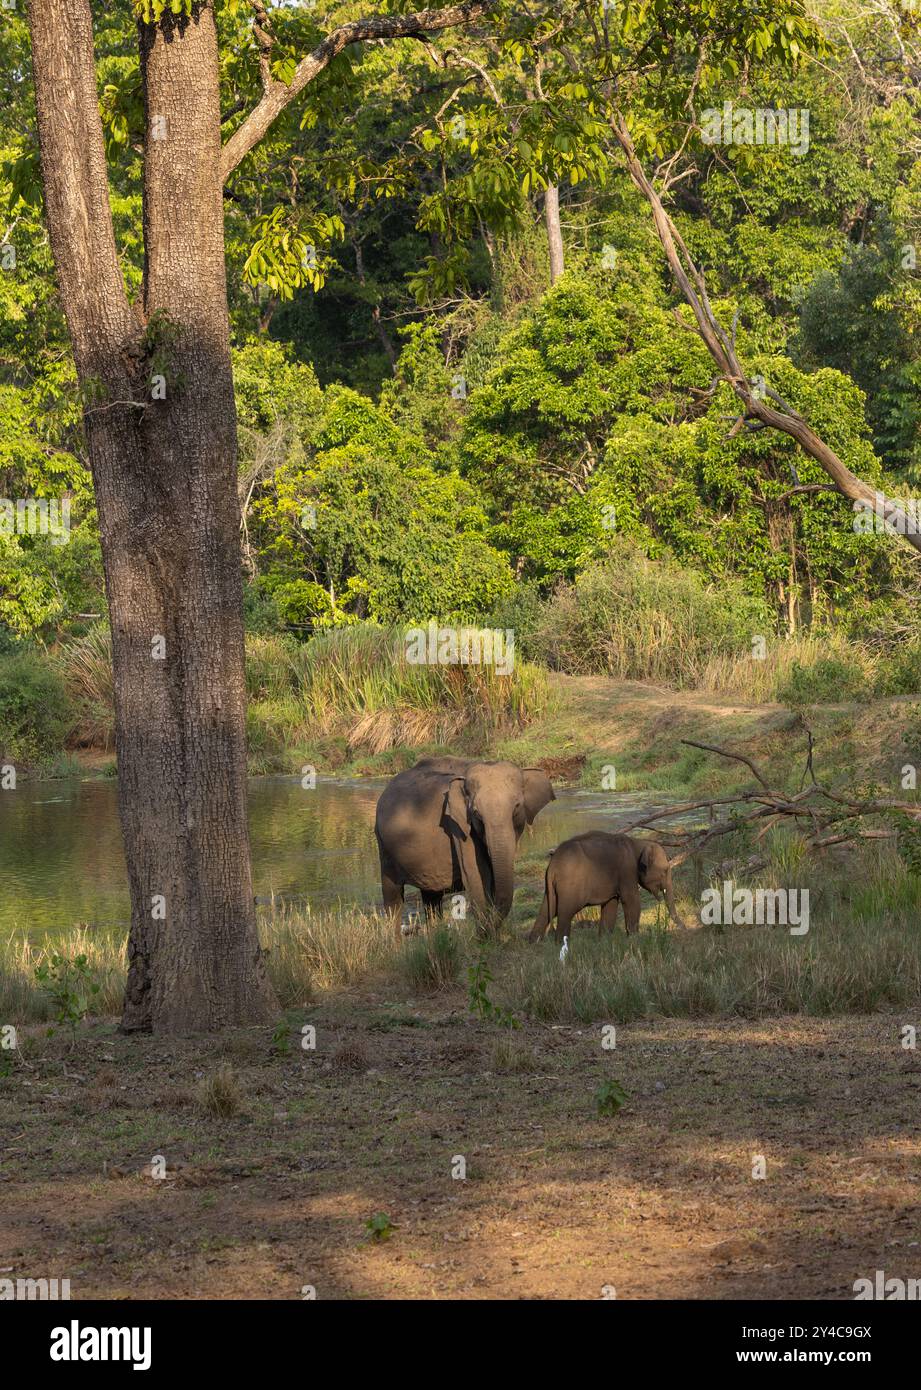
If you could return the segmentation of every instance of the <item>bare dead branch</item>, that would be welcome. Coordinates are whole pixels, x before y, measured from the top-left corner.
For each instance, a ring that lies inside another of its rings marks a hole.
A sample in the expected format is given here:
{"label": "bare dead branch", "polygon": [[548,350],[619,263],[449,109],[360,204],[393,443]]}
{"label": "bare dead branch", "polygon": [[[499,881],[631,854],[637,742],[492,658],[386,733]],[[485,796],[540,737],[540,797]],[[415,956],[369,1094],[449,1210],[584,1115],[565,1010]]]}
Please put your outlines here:
{"label": "bare dead branch", "polygon": [[[829,789],[816,780],[813,766],[814,738],[807,727],[807,754],[798,792],[792,794],[771,788],[754,762],[744,754],[728,749],[691,740],[681,742],[744,764],[758,780],[760,788],[730,796],[685,803],[648,813],[619,828],[625,833],[638,829],[652,831],[662,843],[678,851],[669,858],[676,867],[723,837],[747,828],[755,831],[755,840],[761,842],[768,832],[785,822],[805,832],[805,849],[810,852],[859,841],[891,839],[898,835],[898,830],[865,825],[866,817],[901,814],[921,824],[921,801],[906,801],[895,798],[857,799]],[[696,811],[707,811],[708,821],[688,828],[666,822],[684,818]],[[752,871],[769,861],[760,855],[735,866],[736,873]],[[733,808],[728,814],[714,815],[717,808]]]}
{"label": "bare dead branch", "polygon": [[681,742],[688,746],[696,747],[705,751],[712,752],[724,757],[738,761],[748,766],[758,781],[766,790],[770,790],[769,785],[763,775],[751,760],[744,755],[717,746],[709,745],[692,740],[682,739]]}

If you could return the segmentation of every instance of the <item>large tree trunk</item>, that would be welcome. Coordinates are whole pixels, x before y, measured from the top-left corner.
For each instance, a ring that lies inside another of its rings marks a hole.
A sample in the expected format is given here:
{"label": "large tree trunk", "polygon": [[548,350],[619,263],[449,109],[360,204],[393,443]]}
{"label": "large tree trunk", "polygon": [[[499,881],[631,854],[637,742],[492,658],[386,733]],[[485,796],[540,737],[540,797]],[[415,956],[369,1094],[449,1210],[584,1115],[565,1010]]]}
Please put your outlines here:
{"label": "large tree trunk", "polygon": [[564,273],[564,249],[560,217],[558,186],[550,184],[546,189],[544,201],[544,217],[548,240],[550,263],[550,282],[553,286]]}
{"label": "large tree trunk", "polygon": [[87,0],[31,0],[30,21],[47,222],[81,385],[87,395],[86,433],[97,498],[113,640],[119,796],[133,910],[123,1028],[179,1032],[266,1021],[276,1009],[256,931],[246,814],[245,692],[235,423],[225,285],[217,42],[211,1],[198,5],[191,20],[167,16],[157,25],[141,25],[141,52],[147,116],[144,213],[146,264],[144,305],[137,311],[127,301],[113,236],[93,58],[91,14]]}

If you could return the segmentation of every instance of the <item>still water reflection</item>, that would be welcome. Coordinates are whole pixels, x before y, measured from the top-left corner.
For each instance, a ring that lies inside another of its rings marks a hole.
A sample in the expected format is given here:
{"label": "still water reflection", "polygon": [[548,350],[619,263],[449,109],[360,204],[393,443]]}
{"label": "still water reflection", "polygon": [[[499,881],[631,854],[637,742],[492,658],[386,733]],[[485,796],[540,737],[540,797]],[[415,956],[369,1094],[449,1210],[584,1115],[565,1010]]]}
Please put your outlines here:
{"label": "still water reflection", "polygon": [[[114,780],[84,780],[20,783],[15,791],[0,792],[0,932],[19,928],[37,936],[83,923],[96,926],[128,922],[128,894],[117,810],[117,789]],[[323,905],[337,902],[372,905],[379,900],[378,860],[372,827],[376,802],[385,781],[322,779],[314,790],[304,790],[298,777],[251,778],[248,791],[255,893],[262,898],[277,895]],[[542,853],[569,836],[591,828],[613,828],[630,817],[640,803],[636,797],[561,790],[520,842],[519,855]]]}

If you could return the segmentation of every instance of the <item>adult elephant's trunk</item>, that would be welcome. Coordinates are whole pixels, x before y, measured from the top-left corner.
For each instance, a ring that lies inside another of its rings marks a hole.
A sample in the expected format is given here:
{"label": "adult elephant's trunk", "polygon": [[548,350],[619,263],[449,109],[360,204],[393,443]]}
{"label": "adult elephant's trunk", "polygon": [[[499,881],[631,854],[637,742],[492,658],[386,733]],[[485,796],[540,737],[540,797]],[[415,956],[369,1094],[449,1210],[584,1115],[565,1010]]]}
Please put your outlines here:
{"label": "adult elephant's trunk", "polygon": [[664,891],[669,917],[676,926],[683,930],[689,929],[678,913],[675,903],[673,888],[669,885]]}
{"label": "adult elephant's trunk", "polygon": [[511,827],[492,828],[487,825],[486,838],[493,876],[493,886],[492,899],[495,911],[503,919],[508,916],[512,905],[514,889],[514,862],[516,843],[515,835]]}

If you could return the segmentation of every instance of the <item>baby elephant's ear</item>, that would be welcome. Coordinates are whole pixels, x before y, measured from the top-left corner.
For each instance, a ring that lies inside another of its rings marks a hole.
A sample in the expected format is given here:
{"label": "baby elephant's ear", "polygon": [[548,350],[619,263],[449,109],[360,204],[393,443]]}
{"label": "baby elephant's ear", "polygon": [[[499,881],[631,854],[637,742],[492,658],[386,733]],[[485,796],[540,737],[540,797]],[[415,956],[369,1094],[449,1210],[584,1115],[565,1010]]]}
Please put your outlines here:
{"label": "baby elephant's ear", "polygon": [[656,841],[650,841],[645,843],[638,857],[638,869],[641,874],[645,874],[655,867],[658,859],[662,868],[668,867],[667,856],[661,846]]}
{"label": "baby elephant's ear", "polygon": [[532,823],[542,808],[552,800],[556,799],[549,777],[543,769],[523,769],[522,776],[524,791],[524,803],[528,824]]}

